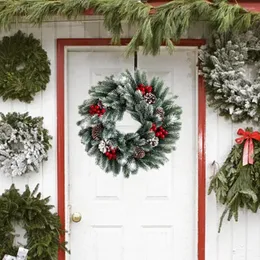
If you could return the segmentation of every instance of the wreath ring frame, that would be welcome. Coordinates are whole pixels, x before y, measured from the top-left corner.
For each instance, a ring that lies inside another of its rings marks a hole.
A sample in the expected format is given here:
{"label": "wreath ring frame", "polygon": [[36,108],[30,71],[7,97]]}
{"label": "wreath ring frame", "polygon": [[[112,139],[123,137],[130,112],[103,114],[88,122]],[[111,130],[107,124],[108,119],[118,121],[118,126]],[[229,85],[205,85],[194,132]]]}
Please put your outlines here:
{"label": "wreath ring frame", "polygon": [[26,232],[27,241],[27,245],[23,247],[28,248],[28,260],[38,259],[45,260],[58,259],[58,250],[60,249],[69,252],[66,247],[66,243],[60,243],[60,235],[64,233],[58,213],[52,213],[51,210],[54,206],[49,204],[50,197],[41,198],[41,193],[38,193],[39,183],[32,192],[27,185],[24,192],[20,193],[18,189],[16,189],[14,184],[0,196],[0,258],[1,260],[5,254],[16,255],[18,247],[13,246],[14,236],[13,232],[15,231],[14,224],[18,224],[24,228]]}
{"label": "wreath ring frame", "polygon": [[4,36],[0,42],[0,95],[5,102],[8,98],[12,100],[17,99],[22,102],[30,103],[34,98],[37,92],[45,90],[50,78],[51,71],[47,53],[42,47],[40,41],[33,37],[33,33],[28,35],[19,30],[18,32],[11,36]]}
{"label": "wreath ring frame", "polygon": [[28,112],[23,114],[15,112],[5,114],[0,113],[0,171],[4,173],[7,176],[19,176],[31,172],[38,172],[42,162],[48,159],[48,151],[51,147],[50,141],[52,138],[49,134],[48,130],[43,127],[43,117],[31,117]]}
{"label": "wreath ring frame", "polygon": [[[213,34],[212,39],[207,46],[202,46],[199,52],[200,65],[201,73],[204,77],[209,106],[218,112],[219,115],[231,120],[233,123],[250,122],[254,124],[259,124],[260,118],[260,38],[256,36],[257,32],[252,30],[242,34],[238,35],[230,33],[226,35],[221,35],[217,33]],[[255,78],[251,80],[248,78],[247,71],[244,67],[248,65],[252,65],[256,68],[257,74]]]}

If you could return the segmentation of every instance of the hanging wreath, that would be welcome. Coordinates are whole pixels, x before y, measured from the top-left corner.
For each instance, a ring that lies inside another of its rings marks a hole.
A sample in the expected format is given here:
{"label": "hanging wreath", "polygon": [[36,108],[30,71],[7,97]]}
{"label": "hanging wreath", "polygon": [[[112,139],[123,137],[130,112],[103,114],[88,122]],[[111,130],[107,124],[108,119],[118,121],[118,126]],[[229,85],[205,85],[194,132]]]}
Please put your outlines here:
{"label": "hanging wreath", "polygon": [[4,37],[0,43],[0,94],[4,101],[8,99],[17,99],[28,103],[32,101],[36,93],[42,90],[45,90],[50,77],[50,65],[46,51],[42,47],[40,41],[34,38],[32,34],[28,36],[20,31],[18,31],[15,35],[8,37]]}
{"label": "hanging wreath", "polygon": [[240,208],[246,208],[255,213],[258,209],[260,204],[260,183],[259,179],[260,165],[260,132],[252,132],[252,129],[239,129],[237,133],[240,137],[236,139],[236,143],[222,166],[211,179],[209,190],[209,194],[214,190],[218,202],[226,206],[220,220],[219,233],[221,228],[224,217],[228,212],[228,221],[233,217],[238,221],[238,213]]}
{"label": "hanging wreath", "polygon": [[[250,121],[254,123],[259,123],[260,119],[260,69],[259,64],[260,58],[259,54],[260,48],[260,39],[251,31],[238,36],[231,36],[230,39],[226,40],[225,36],[215,35],[213,38],[213,42],[200,50],[200,56],[202,73],[205,79],[209,105],[218,111],[220,115],[230,119],[234,122]],[[245,67],[247,65],[253,65],[257,70],[257,74],[254,80],[251,80],[247,77]]]}
{"label": "hanging wreath", "polygon": [[13,184],[8,191],[7,189],[0,197],[0,259],[2,259],[5,254],[12,255],[16,255],[18,247],[13,246],[15,235],[16,237],[14,223],[19,224],[26,232],[27,243],[23,246],[28,249],[28,260],[40,259],[43,260],[51,260],[58,259],[58,249],[67,250],[64,243],[60,243],[60,235],[64,232],[61,227],[60,219],[58,215],[50,211],[54,206],[48,204],[49,202],[49,198],[41,199],[41,194],[37,192],[38,186],[31,192],[27,185],[25,192],[20,194],[18,188],[17,190]]}
{"label": "hanging wreath", "polygon": [[33,118],[26,113],[22,114],[16,113],[9,113],[6,115],[0,113],[0,171],[9,176],[13,176],[22,175],[29,172],[38,172],[41,162],[48,159],[47,152],[51,146],[50,141],[51,137],[43,126],[43,117],[37,117]]}
{"label": "hanging wreath", "polygon": [[[79,108],[79,112],[83,119],[78,124],[82,128],[79,134],[88,154],[96,156],[96,163],[107,172],[113,172],[116,176],[122,170],[126,178],[131,174],[136,174],[139,168],[147,169],[158,168],[167,161],[166,153],[170,153],[175,148],[174,145],[179,136],[181,108],[174,103],[176,97],[168,96],[169,89],[164,86],[164,82],[158,78],[153,78],[149,85],[145,73],[135,72],[134,78],[128,71],[120,76],[118,80],[111,76],[100,82],[89,90],[90,99],[85,101]],[[125,112],[129,112],[132,117],[141,124],[140,128],[134,133],[130,133],[124,134],[116,129],[116,122],[122,119]]]}

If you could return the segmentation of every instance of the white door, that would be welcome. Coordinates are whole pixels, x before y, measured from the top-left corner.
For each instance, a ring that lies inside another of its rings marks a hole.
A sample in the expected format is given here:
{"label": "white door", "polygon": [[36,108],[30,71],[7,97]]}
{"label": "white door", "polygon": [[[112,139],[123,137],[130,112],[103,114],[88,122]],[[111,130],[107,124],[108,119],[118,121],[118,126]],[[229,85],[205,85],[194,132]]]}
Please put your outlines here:
{"label": "white door", "polygon": [[[67,104],[67,136],[66,140],[67,178],[68,219],[73,212],[81,212],[82,220],[78,223],[71,222],[69,226],[69,233],[67,237],[72,254],[66,259],[77,260],[196,260],[197,222],[197,180],[197,141],[196,64],[197,54],[195,49],[178,48],[172,57],[162,50],[161,55],[156,57],[146,57],[138,54],[138,64],[139,68],[147,71],[150,76],[158,75],[163,78],[174,94],[179,96],[177,103],[183,107],[182,128],[176,150],[169,157],[170,161],[158,170],[142,171],[126,180],[122,175],[115,177],[111,174],[107,174],[95,165],[95,159],[87,155],[78,135],[79,127],[75,124],[80,118],[78,114],[78,107],[88,96],[89,87],[108,75],[117,74],[127,69],[133,71],[134,62],[133,58],[125,59],[123,55],[123,47],[89,47],[82,49],[69,51],[67,57]],[[126,116],[118,126],[123,132],[136,127],[136,123]]]}

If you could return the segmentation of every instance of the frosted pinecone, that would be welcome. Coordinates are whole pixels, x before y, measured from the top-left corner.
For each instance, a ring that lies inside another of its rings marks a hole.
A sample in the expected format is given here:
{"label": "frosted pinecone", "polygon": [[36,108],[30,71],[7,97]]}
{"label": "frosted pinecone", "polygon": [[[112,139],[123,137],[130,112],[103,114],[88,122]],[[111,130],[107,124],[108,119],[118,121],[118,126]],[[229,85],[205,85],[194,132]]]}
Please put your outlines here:
{"label": "frosted pinecone", "polygon": [[164,117],[164,113],[165,115],[163,108],[159,107],[158,107],[155,112],[156,116],[157,114],[162,120]]}
{"label": "frosted pinecone", "polygon": [[148,142],[152,147],[154,147],[158,146],[159,142],[159,138],[157,137],[153,137],[155,138],[148,139],[147,143]]}
{"label": "frosted pinecone", "polygon": [[141,159],[145,157],[145,152],[142,148],[138,147],[136,147],[135,150],[134,157],[138,159]]}
{"label": "frosted pinecone", "polygon": [[102,130],[102,125],[101,124],[94,126],[92,129],[92,138],[95,140],[99,140],[101,136]]}
{"label": "frosted pinecone", "polygon": [[8,124],[5,123],[1,125],[0,128],[0,135],[6,138],[10,137],[12,135],[13,131],[12,127]]}
{"label": "frosted pinecone", "polygon": [[150,93],[146,93],[144,96],[145,101],[149,104],[154,104],[156,100],[156,96],[154,94]]}

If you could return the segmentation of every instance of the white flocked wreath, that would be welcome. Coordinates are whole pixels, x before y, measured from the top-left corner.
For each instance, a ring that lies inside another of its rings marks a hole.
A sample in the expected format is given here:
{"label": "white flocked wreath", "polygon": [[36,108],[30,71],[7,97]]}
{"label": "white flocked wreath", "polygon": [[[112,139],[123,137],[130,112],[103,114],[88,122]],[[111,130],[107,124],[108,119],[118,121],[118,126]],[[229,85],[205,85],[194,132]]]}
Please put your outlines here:
{"label": "white flocked wreath", "polygon": [[15,113],[8,113],[7,115],[1,114],[0,123],[0,171],[7,176],[19,176],[31,172],[38,172],[42,161],[47,160],[48,157],[47,152],[51,146],[50,142],[51,136],[49,136],[48,131],[43,126],[43,117],[30,117],[27,113],[23,114]]}
{"label": "white flocked wreath", "polygon": [[[217,110],[220,116],[223,116],[235,122],[244,122],[249,121],[255,123],[259,123],[260,119],[260,40],[256,32],[248,31],[247,33],[239,35],[214,35],[213,39],[208,45],[201,48],[199,55],[201,62],[201,71],[205,79],[209,106],[210,106]],[[255,68],[257,73],[256,77],[251,81],[247,74],[247,65],[251,65]]]}

